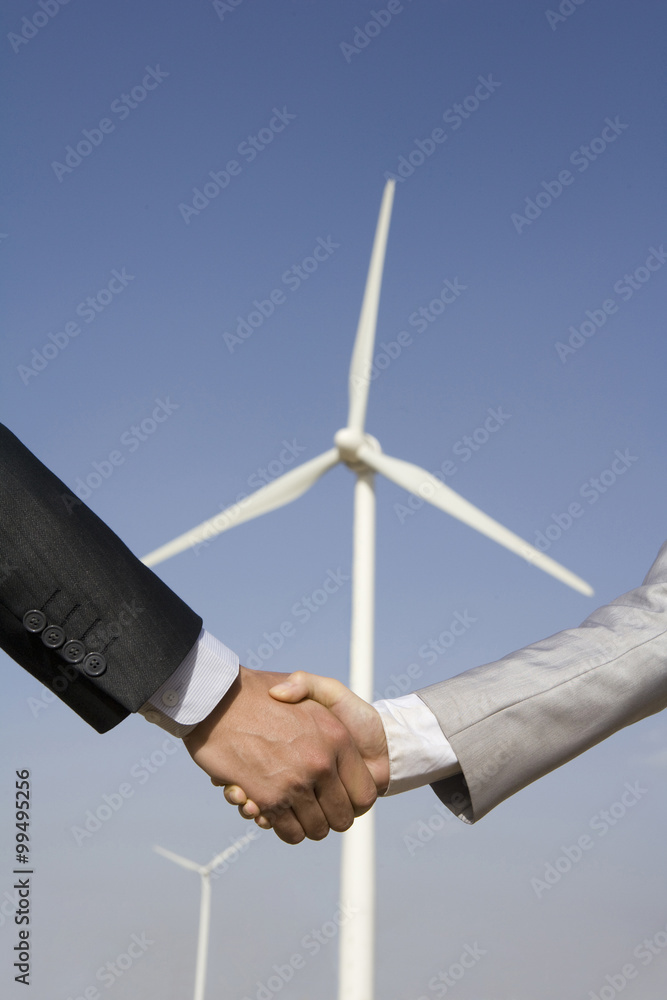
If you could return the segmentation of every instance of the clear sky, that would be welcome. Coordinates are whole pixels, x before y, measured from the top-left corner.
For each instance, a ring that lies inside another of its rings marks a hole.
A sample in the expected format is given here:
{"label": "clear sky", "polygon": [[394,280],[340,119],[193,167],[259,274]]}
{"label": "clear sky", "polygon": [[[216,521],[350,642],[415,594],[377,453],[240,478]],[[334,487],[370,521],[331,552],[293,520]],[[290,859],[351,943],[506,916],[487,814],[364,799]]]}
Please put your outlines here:
{"label": "clear sky", "polygon": [[[425,686],[581,621],[596,607],[640,583],[666,536],[665,317],[666,288],[664,3],[471,0],[313,3],[306,0],[175,3],[9,0],[3,12],[7,168],[0,245],[6,271],[0,418],[73,489],[88,484],[90,506],[141,556],[284,470],[327,449],[346,418],[348,367],[384,178],[399,177],[387,256],[367,426],[388,453],[442,473],[452,487],[591,582],[596,597],[580,596],[432,508],[411,509],[405,492],[379,481],[376,691]],[[623,988],[627,1000],[659,1000],[667,974],[667,948],[642,960],[634,949],[665,931],[667,723],[659,714],[627,730],[506,802],[472,829],[442,815],[429,787],[378,804],[378,998],[431,1000],[448,992],[461,1000],[590,1000],[632,963],[638,972]],[[248,828],[180,748],[138,717],[101,737],[4,656],[2,842],[12,844],[11,788],[17,767],[33,771],[34,1000],[75,1000],[93,987],[114,1000],[180,1000],[191,993],[199,891],[196,877],[152,853],[155,842],[204,863]],[[304,668],[346,679],[349,632],[352,476],[340,467],[297,503],[159,566],[160,575],[246,663],[284,621],[296,632],[263,665],[280,671]],[[315,947],[312,933],[336,918],[340,837],[292,848],[265,834],[214,885],[208,998],[334,999],[337,940]],[[547,891],[534,884],[585,833],[595,845]],[[76,829],[125,783],[131,794],[93,836],[77,839]],[[15,926],[5,916],[0,926],[3,996],[26,995],[11,979]],[[603,835],[599,815],[617,807],[627,782],[645,791]],[[126,953],[134,934],[146,948],[121,975],[96,973]],[[305,616],[306,603],[331,574],[341,582],[326,604]],[[278,990],[265,985],[298,952],[305,964]],[[440,640],[457,613],[475,621],[448,649]],[[477,957],[462,979],[445,981],[467,946]],[[5,849],[0,894],[11,892],[12,855]]]}

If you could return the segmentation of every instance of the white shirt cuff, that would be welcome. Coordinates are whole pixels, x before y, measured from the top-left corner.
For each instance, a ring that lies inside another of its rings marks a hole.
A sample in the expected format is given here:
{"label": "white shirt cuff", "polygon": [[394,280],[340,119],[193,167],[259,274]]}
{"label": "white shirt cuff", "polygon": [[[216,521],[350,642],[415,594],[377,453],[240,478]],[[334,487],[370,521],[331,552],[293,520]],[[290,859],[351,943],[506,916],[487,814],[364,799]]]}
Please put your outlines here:
{"label": "white shirt cuff", "polygon": [[428,784],[459,773],[461,769],[453,749],[444,735],[434,714],[416,694],[410,694],[395,699],[378,701],[373,704],[379,713],[385,730],[390,761],[390,781],[385,795],[395,794]]}
{"label": "white shirt cuff", "polygon": [[175,736],[182,737],[186,735],[215,708],[237,677],[239,668],[239,657],[203,627],[197,641],[176,670],[139,710],[147,721],[157,724]]}

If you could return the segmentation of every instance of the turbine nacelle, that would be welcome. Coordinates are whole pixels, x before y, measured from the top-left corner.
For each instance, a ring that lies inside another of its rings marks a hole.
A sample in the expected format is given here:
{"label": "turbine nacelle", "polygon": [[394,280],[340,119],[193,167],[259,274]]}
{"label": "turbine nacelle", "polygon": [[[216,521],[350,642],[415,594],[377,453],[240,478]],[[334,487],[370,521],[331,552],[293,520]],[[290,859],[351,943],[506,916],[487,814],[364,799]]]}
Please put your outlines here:
{"label": "turbine nacelle", "polygon": [[340,460],[356,472],[361,467],[367,467],[367,463],[358,455],[362,448],[370,449],[374,452],[379,454],[383,451],[376,438],[371,435],[351,427],[345,427],[336,432],[334,436],[334,443],[338,450]]}

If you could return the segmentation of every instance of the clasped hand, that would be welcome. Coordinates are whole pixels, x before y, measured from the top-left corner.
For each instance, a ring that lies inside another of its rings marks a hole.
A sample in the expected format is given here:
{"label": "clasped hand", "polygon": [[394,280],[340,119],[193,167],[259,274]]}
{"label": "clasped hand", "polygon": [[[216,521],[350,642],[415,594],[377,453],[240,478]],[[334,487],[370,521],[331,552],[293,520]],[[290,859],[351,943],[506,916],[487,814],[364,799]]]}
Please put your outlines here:
{"label": "clasped hand", "polygon": [[224,786],[226,800],[238,806],[242,817],[255,820],[263,829],[273,828],[282,841],[296,845],[306,837],[319,841],[332,829],[341,833],[372,807],[378,795],[386,790],[389,780],[389,764],[384,728],[376,710],[337,681],[301,672],[289,675],[240,667],[239,677],[212,713],[183,740],[194,761],[210,776],[214,785]]}

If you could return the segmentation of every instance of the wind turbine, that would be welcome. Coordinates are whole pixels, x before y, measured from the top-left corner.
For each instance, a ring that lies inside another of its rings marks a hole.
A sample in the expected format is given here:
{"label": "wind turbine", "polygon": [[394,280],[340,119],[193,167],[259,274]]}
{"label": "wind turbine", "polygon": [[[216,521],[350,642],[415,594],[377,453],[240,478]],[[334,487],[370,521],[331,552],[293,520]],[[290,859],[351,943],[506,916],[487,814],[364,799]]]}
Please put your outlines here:
{"label": "wind turbine", "polygon": [[[375,531],[375,502],[374,479],[376,472],[483,534],[584,595],[590,596],[594,591],[585,581],[529,544],[439,481],[435,476],[413,464],[384,454],[378,441],[364,431],[382,277],[395,185],[390,179],[384,189],[349,373],[349,407],[347,425],[334,435],[334,447],[279,477],[246,498],[145,556],[142,562],[151,567],[232,527],[262,515],[296,500],[338,463],[345,463],[357,476],[354,494],[354,513],[350,688],[367,702],[372,700],[373,678]],[[339,988],[339,1000],[372,1000],[374,956],[374,819],[372,811],[357,820],[343,838],[341,882],[341,902],[348,905],[356,916],[341,926]]]}
{"label": "wind turbine", "polygon": [[216,855],[208,864],[203,866],[159,846],[153,846],[155,851],[184,868],[197,872],[201,877],[201,893],[200,916],[194,991],[193,1000],[204,1000],[207,957],[209,936],[211,893],[210,876],[212,871],[225,860],[236,853],[246,844],[256,839],[256,830],[252,834],[244,835],[223,851]]}

